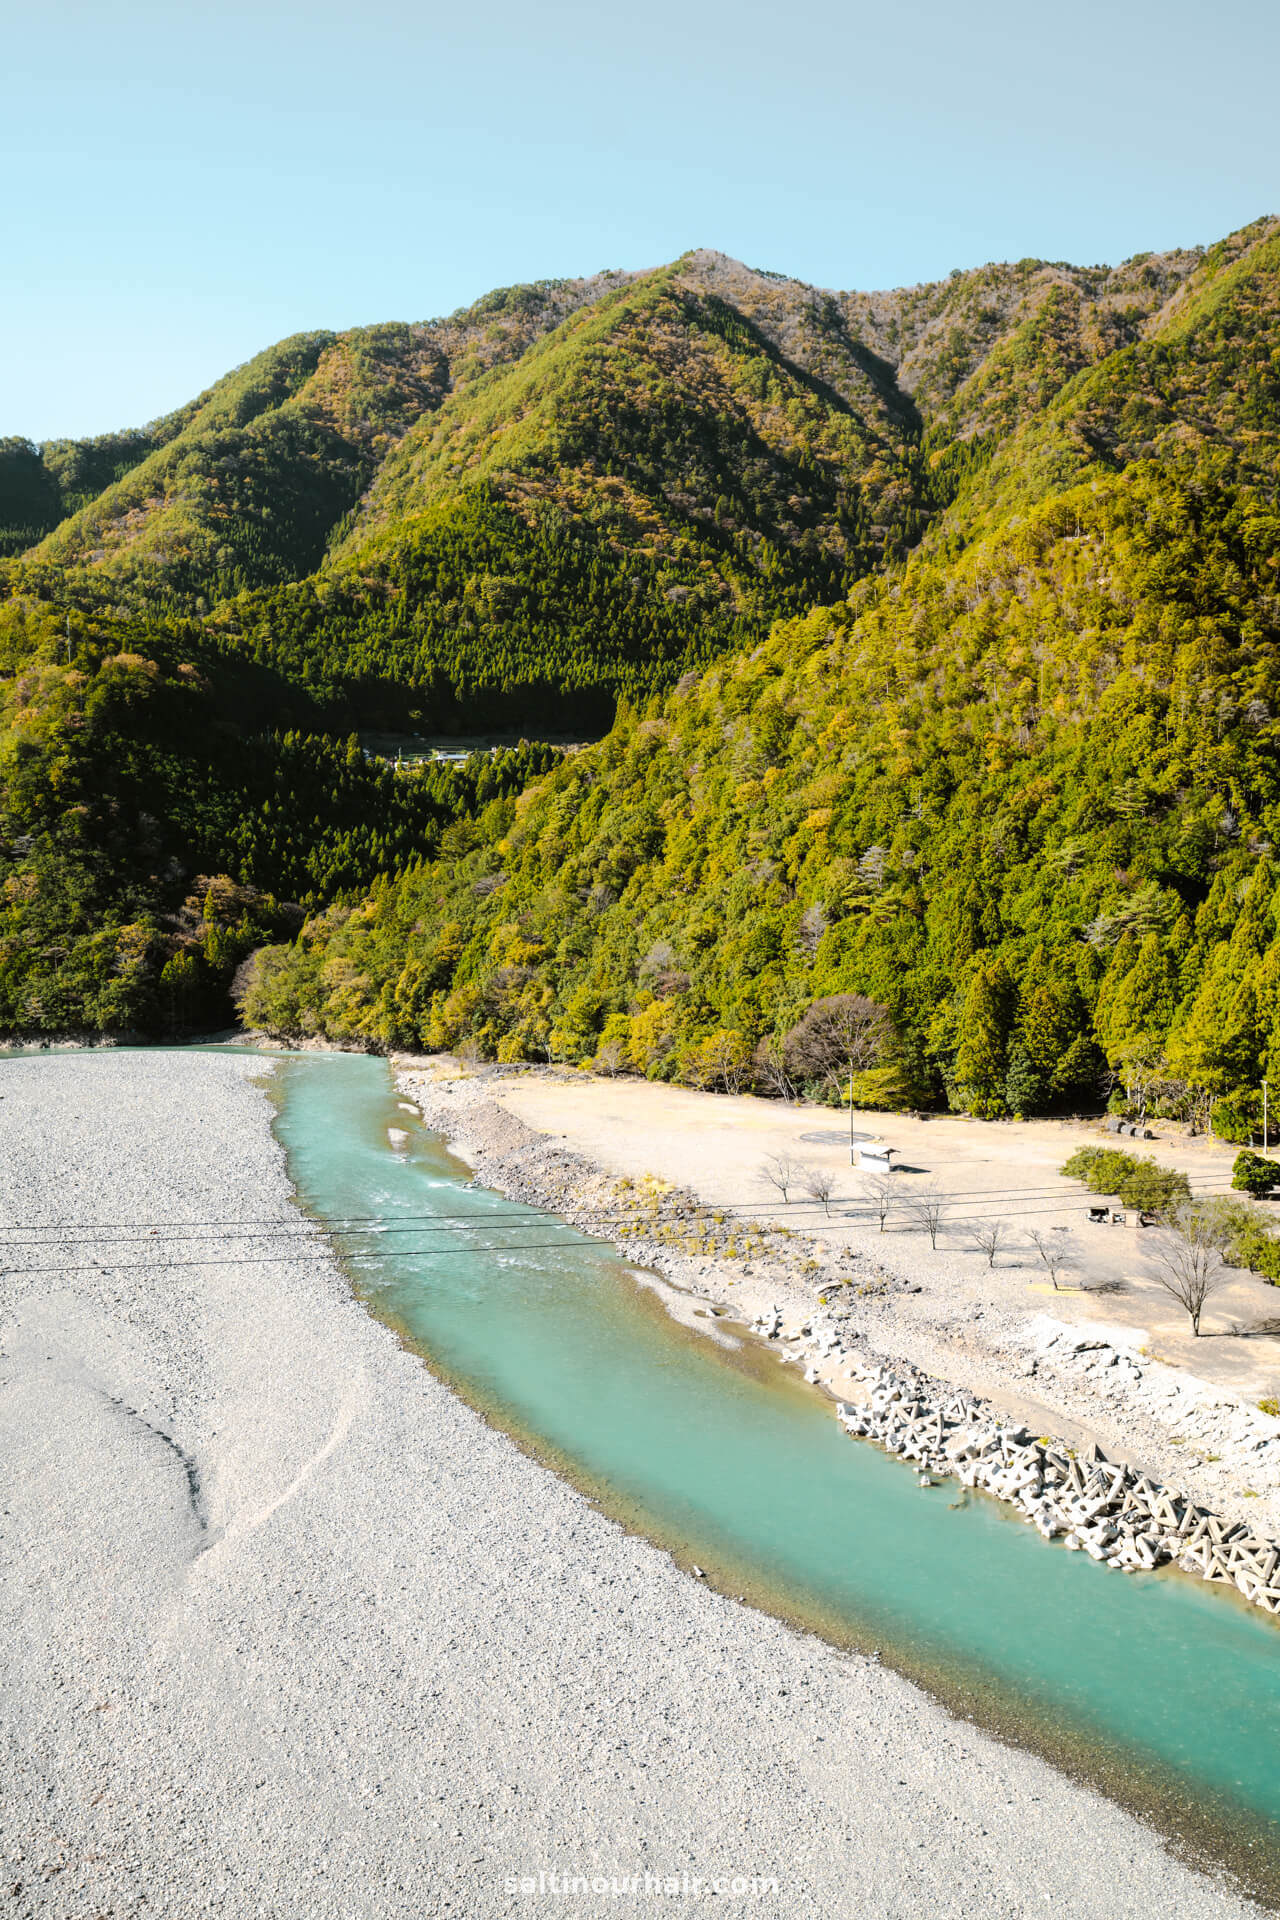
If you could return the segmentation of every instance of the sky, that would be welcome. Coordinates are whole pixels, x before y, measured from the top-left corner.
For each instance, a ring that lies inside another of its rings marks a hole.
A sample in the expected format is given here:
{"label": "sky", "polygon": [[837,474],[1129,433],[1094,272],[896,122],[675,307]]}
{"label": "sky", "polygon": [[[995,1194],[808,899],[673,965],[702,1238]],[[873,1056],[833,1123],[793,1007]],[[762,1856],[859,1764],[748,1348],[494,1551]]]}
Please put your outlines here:
{"label": "sky", "polygon": [[574,0],[489,0],[485,6],[221,0],[0,0],[6,83],[1,128],[0,436],[75,437],[143,423],[179,405],[273,341],[299,330],[446,314],[499,284],[658,264],[700,245],[825,286],[869,289],[938,279],[954,268],[1031,255],[1088,264],[1213,240],[1280,205],[1280,115],[1274,111],[1280,16],[1275,0],[1057,0],[776,1],[650,0],[630,7]]}

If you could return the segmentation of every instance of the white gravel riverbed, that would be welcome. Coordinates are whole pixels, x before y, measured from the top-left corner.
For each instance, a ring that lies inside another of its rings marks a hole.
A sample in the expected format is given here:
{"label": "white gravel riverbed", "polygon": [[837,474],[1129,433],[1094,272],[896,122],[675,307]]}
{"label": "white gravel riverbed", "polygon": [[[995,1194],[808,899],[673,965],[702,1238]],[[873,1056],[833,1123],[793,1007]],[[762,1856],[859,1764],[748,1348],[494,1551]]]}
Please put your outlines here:
{"label": "white gravel riverbed", "polygon": [[[354,1302],[318,1235],[283,1262],[269,1243],[192,1240],[126,1272],[108,1222],[298,1221],[252,1059],[118,1051],[12,1060],[0,1065],[0,1227],[45,1226],[40,1250],[5,1254],[0,1298],[0,1912],[19,1916],[346,1920],[675,1911],[914,1920],[1025,1916],[1222,1920],[1254,1910],[1225,1888],[1177,1863],[1145,1826],[1045,1765],[958,1722],[904,1681],[726,1600],[617,1527],[468,1410]],[[777,1893],[560,1893],[565,1875],[776,1878]],[[96,1249],[70,1243],[85,1221],[104,1233]]]}

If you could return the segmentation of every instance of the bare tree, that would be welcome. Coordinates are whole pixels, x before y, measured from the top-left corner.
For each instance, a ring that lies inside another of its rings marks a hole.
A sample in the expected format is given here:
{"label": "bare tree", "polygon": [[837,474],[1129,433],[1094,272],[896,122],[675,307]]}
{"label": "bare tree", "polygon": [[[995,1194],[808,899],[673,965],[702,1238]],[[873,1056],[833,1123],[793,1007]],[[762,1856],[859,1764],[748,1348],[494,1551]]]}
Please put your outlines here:
{"label": "bare tree", "polygon": [[1006,1222],[997,1218],[973,1222],[971,1229],[977,1248],[986,1256],[988,1268],[994,1268],[997,1255],[1006,1237]]}
{"label": "bare tree", "polygon": [[1199,1085],[1193,1085],[1189,1087],[1188,1100],[1188,1109],[1192,1133],[1206,1133],[1210,1131],[1213,1108],[1216,1102],[1216,1097],[1210,1089]]}
{"label": "bare tree", "polygon": [[1192,1202],[1180,1201],[1166,1209],[1163,1225],[1149,1245],[1157,1265],[1156,1279],[1189,1315],[1193,1336],[1199,1337],[1201,1316],[1208,1299],[1223,1283],[1220,1235],[1213,1220]]}
{"label": "bare tree", "polygon": [[871,1175],[866,1184],[866,1193],[872,1213],[879,1219],[879,1232],[884,1233],[886,1221],[898,1203],[899,1193],[891,1173]]}
{"label": "bare tree", "polygon": [[1187,1081],[1171,1078],[1161,1082],[1160,1095],[1187,1121],[1192,1135],[1208,1131],[1216,1096],[1205,1087]]}
{"label": "bare tree", "polygon": [[724,1032],[713,1036],[708,1045],[711,1067],[717,1080],[729,1094],[738,1094],[751,1078],[751,1058],[740,1035],[732,1032]]}
{"label": "bare tree", "polygon": [[804,1173],[801,1180],[802,1189],[823,1206],[825,1216],[830,1218],[831,1202],[835,1188],[835,1179],[830,1171],[820,1168],[809,1168]]}
{"label": "bare tree", "polygon": [[1136,1110],[1140,1117],[1145,1118],[1149,1104],[1160,1095],[1167,1083],[1168,1077],[1158,1049],[1149,1042],[1132,1045],[1122,1056],[1119,1071],[1125,1087],[1125,1094],[1130,1110]]}
{"label": "bare tree", "polygon": [[930,1237],[931,1246],[936,1249],[938,1234],[946,1204],[945,1195],[935,1183],[910,1192],[907,1201],[910,1211]]}
{"label": "bare tree", "polygon": [[775,1038],[767,1038],[759,1043],[755,1051],[754,1064],[758,1084],[790,1104],[797,1098],[797,1088],[787,1070],[782,1043]]}
{"label": "bare tree", "polygon": [[788,1201],[790,1188],[798,1184],[804,1170],[789,1154],[777,1154],[763,1162],[760,1170],[763,1177],[780,1192],[785,1205]]}
{"label": "bare tree", "polygon": [[1071,1255],[1067,1242],[1068,1229],[1060,1227],[1048,1230],[1033,1228],[1029,1230],[1029,1238],[1047,1272],[1054,1291],[1059,1290],[1062,1275],[1069,1266]]}
{"label": "bare tree", "polygon": [[875,1065],[884,1056],[893,1032],[887,1009],[865,996],[857,994],[838,994],[815,1001],[785,1038],[784,1053],[787,1069],[797,1077],[825,1080],[839,1094],[847,1080],[848,1094],[851,1162],[853,1157],[854,1075]]}
{"label": "bare tree", "polygon": [[805,909],[799,920],[795,943],[798,950],[811,960],[815,956],[829,922],[824,904],[817,903]]}

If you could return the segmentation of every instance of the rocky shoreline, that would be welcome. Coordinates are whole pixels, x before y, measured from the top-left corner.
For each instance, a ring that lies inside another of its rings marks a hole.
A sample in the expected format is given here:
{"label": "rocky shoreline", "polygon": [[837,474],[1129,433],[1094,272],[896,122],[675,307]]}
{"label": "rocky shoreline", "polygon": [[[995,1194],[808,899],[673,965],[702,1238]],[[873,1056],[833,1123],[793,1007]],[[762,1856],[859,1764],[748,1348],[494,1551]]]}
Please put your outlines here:
{"label": "rocky shoreline", "polygon": [[[1280,1613],[1280,1546],[1252,1534],[1243,1523],[1223,1520],[1122,1462],[1112,1462],[1094,1442],[1080,1456],[1063,1444],[1032,1438],[1024,1426],[1002,1424],[985,1403],[965,1394],[949,1394],[911,1369],[869,1367],[860,1369],[867,1391],[865,1403],[837,1405],[837,1417],[849,1435],[876,1441],[889,1452],[917,1464],[922,1482],[949,1476],[1014,1506],[1048,1541],[1060,1537],[1068,1550],[1080,1550],[1120,1571],[1149,1572],[1169,1563],[1209,1581],[1233,1585],[1250,1601],[1272,1614]],[[777,1322],[757,1322],[757,1330],[774,1339]]]}

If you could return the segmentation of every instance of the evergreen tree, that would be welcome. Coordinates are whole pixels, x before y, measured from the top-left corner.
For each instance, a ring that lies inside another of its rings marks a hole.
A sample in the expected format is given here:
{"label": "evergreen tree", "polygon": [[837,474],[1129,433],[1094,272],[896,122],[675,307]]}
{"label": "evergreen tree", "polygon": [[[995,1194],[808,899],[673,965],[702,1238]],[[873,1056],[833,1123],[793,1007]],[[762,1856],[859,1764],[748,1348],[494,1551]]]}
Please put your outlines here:
{"label": "evergreen tree", "polygon": [[964,1102],[975,1112],[990,1117],[1004,1110],[1005,1083],[1008,1069],[1007,1048],[1015,998],[1013,984],[1004,961],[1000,958],[976,961],[965,997],[959,1025],[960,1040],[954,1067],[956,1083]]}
{"label": "evergreen tree", "polygon": [[1016,1117],[1023,1117],[1043,1111],[1048,1103],[1049,1083],[1033,1062],[1023,1041],[1016,1039],[1010,1044],[1004,1094],[1004,1100],[1008,1111]]}
{"label": "evergreen tree", "polygon": [[1096,1016],[1097,1029],[1109,1059],[1114,1065],[1134,1049],[1162,1045],[1178,1006],[1179,988],[1177,961],[1169,943],[1153,931],[1145,936],[1134,957],[1130,943],[1124,956],[1133,958],[1099,1006]]}

